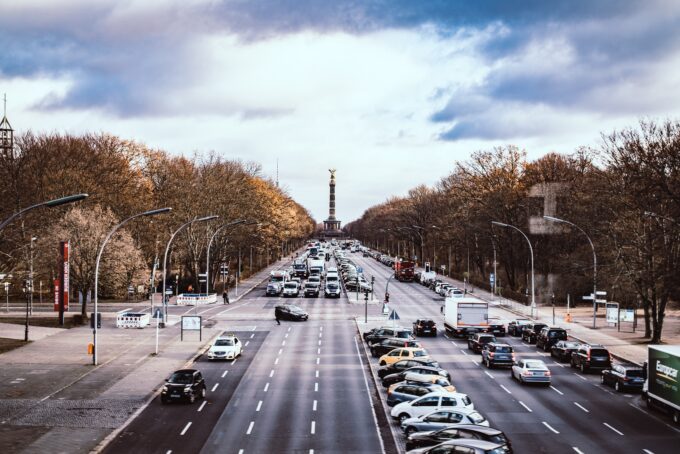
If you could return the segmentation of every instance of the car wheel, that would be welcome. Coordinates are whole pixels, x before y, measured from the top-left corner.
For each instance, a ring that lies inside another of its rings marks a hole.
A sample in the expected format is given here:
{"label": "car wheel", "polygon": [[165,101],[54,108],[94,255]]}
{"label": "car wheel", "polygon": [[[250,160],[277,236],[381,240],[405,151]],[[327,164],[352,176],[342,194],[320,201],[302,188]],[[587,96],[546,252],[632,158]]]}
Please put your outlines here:
{"label": "car wheel", "polygon": [[615,387],[614,387],[617,392],[621,392],[622,390],[622,389],[621,385],[619,381],[618,380],[615,384]]}
{"label": "car wheel", "polygon": [[401,423],[407,419],[411,418],[410,417],[410,415],[406,413],[403,413],[399,415],[399,422]]}
{"label": "car wheel", "polygon": [[386,362],[385,361],[381,361],[380,364],[380,366],[385,366],[386,364]]}

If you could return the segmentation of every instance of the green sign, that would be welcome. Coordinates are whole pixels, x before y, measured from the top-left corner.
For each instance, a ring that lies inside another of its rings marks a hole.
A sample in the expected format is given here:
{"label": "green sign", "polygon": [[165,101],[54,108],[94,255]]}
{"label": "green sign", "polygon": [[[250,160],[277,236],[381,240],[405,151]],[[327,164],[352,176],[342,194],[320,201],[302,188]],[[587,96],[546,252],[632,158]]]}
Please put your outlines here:
{"label": "green sign", "polygon": [[649,392],[661,398],[677,405],[680,405],[680,388],[678,383],[680,367],[680,357],[669,353],[652,348],[649,348]]}

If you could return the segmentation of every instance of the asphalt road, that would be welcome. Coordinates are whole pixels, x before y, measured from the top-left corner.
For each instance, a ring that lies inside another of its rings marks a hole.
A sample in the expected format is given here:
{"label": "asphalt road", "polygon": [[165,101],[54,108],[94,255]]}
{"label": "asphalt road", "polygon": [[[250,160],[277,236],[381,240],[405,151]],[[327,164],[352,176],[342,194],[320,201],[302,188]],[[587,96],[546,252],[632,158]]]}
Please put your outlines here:
{"label": "asphalt road", "polygon": [[[680,429],[674,427],[657,412],[651,413],[644,407],[638,394],[618,393],[600,384],[599,375],[595,373],[584,375],[565,364],[557,363],[547,354],[511,336],[499,338],[513,346],[518,357],[542,359],[552,372],[552,387],[523,386],[511,379],[509,369],[489,369],[479,363],[481,356],[468,350],[466,340],[450,339],[443,334],[443,317],[440,313],[440,307],[443,302],[435,293],[416,283],[400,283],[392,280],[389,287],[391,308],[398,312],[401,326],[408,326],[417,318],[430,318],[436,321],[441,333],[435,338],[419,338],[423,345],[438,362],[452,374],[452,381],[459,391],[468,394],[478,411],[488,419],[491,426],[504,431],[511,441],[516,453],[599,453],[603,452],[656,454],[678,452]],[[376,288],[383,288],[392,270],[371,258],[357,258],[353,259],[364,268],[364,272],[376,277]],[[508,321],[515,317],[511,313],[495,308],[490,312]]]}

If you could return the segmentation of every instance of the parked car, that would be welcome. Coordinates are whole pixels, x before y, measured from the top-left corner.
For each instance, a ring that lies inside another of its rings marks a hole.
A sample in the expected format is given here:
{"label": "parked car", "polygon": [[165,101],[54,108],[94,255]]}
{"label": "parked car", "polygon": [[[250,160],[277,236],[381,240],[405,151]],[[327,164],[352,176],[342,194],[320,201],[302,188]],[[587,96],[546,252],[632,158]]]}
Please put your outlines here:
{"label": "parked car", "polygon": [[406,339],[413,339],[412,333],[410,329],[406,328],[398,327],[383,327],[369,334],[364,337],[365,340],[369,345],[380,341],[384,339],[389,338],[396,337]]}
{"label": "parked car", "polygon": [[431,319],[417,319],[413,324],[413,333],[417,336],[425,336],[423,335],[437,336],[437,327],[435,322]]}
{"label": "parked car", "polygon": [[483,333],[474,333],[468,340],[468,349],[476,353],[480,353],[485,345],[492,342],[496,342],[496,338],[493,334]]}
{"label": "parked car", "polygon": [[497,429],[475,424],[458,424],[455,426],[433,431],[416,432],[408,436],[406,442],[406,449],[409,450],[437,445],[446,441],[454,439],[475,439],[498,443],[504,443],[510,448],[511,442],[503,432]]}
{"label": "parked car", "polygon": [[426,382],[422,382],[404,381],[406,382],[397,383],[390,386],[387,392],[387,397],[386,401],[388,406],[392,407],[402,402],[410,401],[435,391],[442,391],[445,389],[440,385]]}
{"label": "parked car", "polygon": [[279,319],[284,320],[301,321],[305,321],[309,319],[308,313],[301,308],[297,306],[290,304],[284,304],[275,306],[275,314]]}
{"label": "parked car", "polygon": [[482,356],[482,362],[490,369],[499,366],[507,366],[512,367],[515,360],[514,348],[508,344],[493,342],[485,344],[481,352]]}
{"label": "parked car", "polygon": [[507,331],[509,335],[517,337],[521,336],[523,329],[532,321],[525,318],[519,318],[514,320],[513,320],[508,324]]}
{"label": "parked car", "polygon": [[434,411],[443,410],[451,410],[463,408],[465,409],[474,410],[474,406],[472,402],[466,394],[443,392],[433,392],[409,402],[403,402],[393,407],[390,413],[392,417],[402,422],[408,419],[428,414]]}
{"label": "parked car", "polygon": [[555,358],[560,361],[570,361],[572,353],[576,352],[582,344],[578,342],[572,341],[561,340],[551,347],[551,357]]}
{"label": "parked car", "polygon": [[621,392],[627,390],[642,391],[645,379],[645,371],[643,368],[636,366],[626,366],[617,364],[608,369],[603,370],[601,374],[601,383],[609,386],[613,386],[616,391]]}
{"label": "parked car", "polygon": [[216,339],[208,351],[208,360],[216,360],[220,359],[227,360],[233,360],[242,354],[242,344],[238,338],[233,334],[224,334]]}
{"label": "parked car", "polygon": [[546,352],[550,350],[557,342],[567,340],[568,336],[566,330],[562,328],[556,327],[544,327],[538,334],[536,338],[536,347],[541,348]]}
{"label": "parked car", "polygon": [[165,384],[162,388],[160,398],[162,405],[174,401],[187,401],[192,404],[198,398],[205,398],[206,392],[206,387],[204,379],[200,371],[193,369],[181,369],[176,371],[167,379]]}
{"label": "parked car", "polygon": [[341,289],[339,284],[335,282],[328,282],[325,287],[324,291],[324,295],[325,297],[329,297],[340,298],[341,294]]}
{"label": "parked car", "polygon": [[570,360],[570,364],[572,368],[579,368],[583,374],[592,369],[606,369],[611,367],[612,363],[612,358],[610,353],[604,346],[596,344],[582,344],[576,352],[573,353]]}
{"label": "parked car", "polygon": [[397,338],[387,338],[389,339],[384,339],[377,343],[371,344],[369,348],[373,357],[377,358],[388,353],[397,348],[404,347],[421,347],[420,343],[414,340],[409,339]]}
{"label": "parked car", "polygon": [[406,374],[418,374],[428,376],[438,375],[450,381],[450,376],[449,372],[443,369],[436,367],[421,365],[408,368],[399,372],[382,376],[382,383],[384,387],[388,387],[393,384],[406,380]]}
{"label": "parked car", "polygon": [[266,296],[278,296],[281,294],[282,290],[282,286],[277,282],[271,282],[267,284],[266,292]]}
{"label": "parked car", "polygon": [[551,382],[551,374],[548,368],[543,361],[532,359],[520,359],[514,363],[511,369],[511,377],[518,380],[521,384],[530,383],[541,383],[550,386]]}
{"label": "parked car", "polygon": [[379,364],[382,366],[404,359],[421,358],[428,358],[430,357],[427,351],[422,348],[405,347],[395,349],[386,354],[382,355],[379,360]]}
{"label": "parked car", "polygon": [[489,423],[480,413],[475,410],[464,408],[458,408],[452,409],[448,408],[430,412],[420,416],[406,419],[401,422],[401,427],[404,433],[407,437],[416,433],[436,431],[447,428],[454,427],[459,424],[474,425],[478,425],[488,427]]}
{"label": "parked car", "polygon": [[389,375],[401,372],[407,369],[414,367],[426,366],[439,368],[439,364],[433,358],[418,358],[416,359],[404,359],[388,365],[380,367],[378,370],[378,375],[381,379]]}
{"label": "parked car", "polygon": [[521,334],[522,340],[531,344],[535,343],[537,338],[539,331],[548,325],[541,323],[529,323],[523,330]]}
{"label": "parked car", "polygon": [[407,453],[412,454],[445,454],[454,453],[477,454],[508,454],[512,452],[510,447],[505,444],[473,439],[456,439],[447,441],[432,447],[412,450]]}

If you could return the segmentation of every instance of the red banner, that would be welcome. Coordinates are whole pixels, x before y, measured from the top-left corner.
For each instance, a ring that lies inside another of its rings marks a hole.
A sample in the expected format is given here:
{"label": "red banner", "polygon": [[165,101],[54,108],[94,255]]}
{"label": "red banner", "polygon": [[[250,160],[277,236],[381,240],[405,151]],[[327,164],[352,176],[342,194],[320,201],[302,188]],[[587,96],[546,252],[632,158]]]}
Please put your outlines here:
{"label": "red banner", "polygon": [[67,240],[60,242],[60,273],[59,298],[60,312],[68,311],[69,297],[69,248],[70,244]]}

